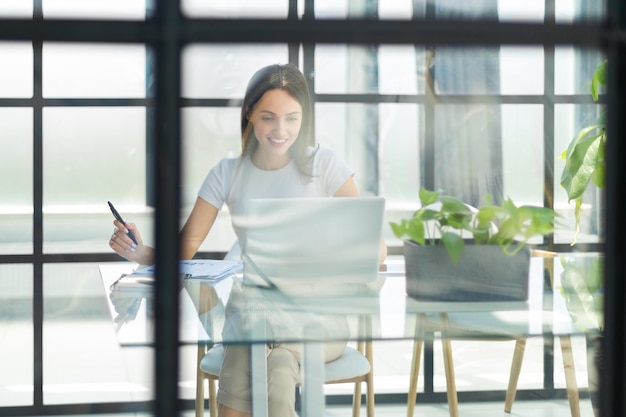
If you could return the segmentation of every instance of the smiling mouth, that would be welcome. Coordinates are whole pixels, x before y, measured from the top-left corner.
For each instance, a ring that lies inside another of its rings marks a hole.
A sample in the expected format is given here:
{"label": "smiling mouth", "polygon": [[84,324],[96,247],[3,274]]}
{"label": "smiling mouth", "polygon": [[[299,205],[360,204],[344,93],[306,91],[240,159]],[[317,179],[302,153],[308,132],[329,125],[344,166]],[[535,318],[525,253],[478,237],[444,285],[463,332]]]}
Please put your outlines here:
{"label": "smiling mouth", "polygon": [[269,138],[269,141],[276,144],[282,144],[287,142],[289,140],[287,139],[277,139]]}

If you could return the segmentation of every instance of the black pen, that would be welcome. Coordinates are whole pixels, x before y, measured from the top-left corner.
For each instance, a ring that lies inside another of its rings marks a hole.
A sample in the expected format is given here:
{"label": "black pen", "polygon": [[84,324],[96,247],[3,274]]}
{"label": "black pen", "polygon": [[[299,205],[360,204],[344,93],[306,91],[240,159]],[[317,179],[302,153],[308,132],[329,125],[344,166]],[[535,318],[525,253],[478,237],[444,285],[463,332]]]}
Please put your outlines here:
{"label": "black pen", "polygon": [[[108,204],[114,216],[122,225],[126,226],[126,223],[118,212],[110,201],[108,201]],[[138,244],[138,243],[132,231],[127,228],[128,234],[128,235],[132,241],[136,244]]]}

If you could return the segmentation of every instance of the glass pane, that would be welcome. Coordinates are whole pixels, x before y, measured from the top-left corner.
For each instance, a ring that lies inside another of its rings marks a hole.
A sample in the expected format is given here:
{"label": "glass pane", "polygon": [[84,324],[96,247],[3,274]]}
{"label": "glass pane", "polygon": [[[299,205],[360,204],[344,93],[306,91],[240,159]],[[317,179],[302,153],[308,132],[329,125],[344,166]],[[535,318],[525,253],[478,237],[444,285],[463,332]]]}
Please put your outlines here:
{"label": "glass pane", "polygon": [[118,0],[96,1],[68,0],[42,0],[44,18],[56,19],[54,18],[87,19],[106,20],[110,19],[119,20],[144,20],[146,13],[146,4],[148,0]]}
{"label": "glass pane", "polygon": [[[44,225],[45,251],[63,250],[65,245],[71,245],[70,250],[108,252],[107,238],[112,228],[112,217],[106,202],[111,199],[122,214],[129,213],[127,220],[140,224],[147,221],[146,196],[146,121],[145,108],[130,107],[122,108],[60,108],[45,108],[43,113],[44,157]],[[144,240],[149,238],[150,227],[141,227]]]}
{"label": "glass pane", "polygon": [[503,175],[504,185],[504,196],[509,196],[518,204],[529,204],[543,207],[544,161],[543,145],[544,141],[543,128],[543,108],[539,105],[501,105]]}
{"label": "glass pane", "polygon": [[379,186],[377,174],[378,170],[378,163],[376,155],[378,147],[379,118],[377,105],[332,103],[324,104],[317,103],[316,108],[315,133],[317,142],[336,150],[344,160],[349,163],[356,173],[354,178],[362,195],[377,195]]}
{"label": "glass pane", "polygon": [[[442,189],[446,193],[456,197],[473,206],[478,207],[484,204],[484,197],[489,193],[498,204],[503,197],[502,136],[502,118],[499,105],[465,104],[456,105],[438,105],[435,109],[435,128],[434,161],[435,189]],[[424,158],[431,158],[430,154],[426,154]]]}
{"label": "glass pane", "polygon": [[582,94],[591,97],[591,79],[596,66],[604,59],[599,51],[583,50],[568,46],[563,46],[555,48],[555,94]]}
{"label": "glass pane", "polygon": [[393,210],[396,205],[403,206],[407,203],[417,203],[417,191],[421,182],[421,176],[422,164],[420,158],[420,140],[424,135],[424,107],[412,104],[381,104],[379,107],[380,115],[378,159],[381,165],[379,169],[380,181],[380,193],[387,198],[387,210]]}
{"label": "glass pane", "polygon": [[33,405],[33,314],[32,308],[33,302],[33,279],[32,264],[0,264],[0,331],[4,343],[0,343],[0,381],[0,407]]}
{"label": "glass pane", "polygon": [[249,80],[258,69],[268,65],[288,62],[288,52],[287,45],[282,44],[274,45],[247,45],[243,44],[231,45],[193,45],[184,49],[182,55],[182,96],[190,98],[233,98],[242,99]]}
{"label": "glass pane", "polygon": [[109,98],[113,97],[126,98],[140,98],[146,96],[146,58],[145,45],[122,45],[84,44],[46,43],[43,47],[43,96],[51,98],[57,97],[82,98]]}
{"label": "glass pane", "polygon": [[500,51],[500,88],[501,94],[543,94],[544,90],[544,56],[542,47],[511,47],[501,46]]}
{"label": "glass pane", "polygon": [[605,2],[593,0],[555,0],[555,13],[557,23],[571,23],[577,21],[592,21],[599,22],[603,20],[606,15],[606,9]]}
{"label": "glass pane", "polygon": [[498,94],[500,90],[500,48],[468,48],[442,47],[435,49],[434,63],[431,69],[436,91],[439,94]]}
{"label": "glass pane", "polygon": [[24,18],[31,19],[33,15],[33,2],[29,1],[19,0],[3,0],[0,4],[0,17],[5,18]]}
{"label": "glass pane", "polygon": [[[202,184],[209,170],[223,158],[240,156],[241,152],[240,107],[231,108],[186,108],[182,110],[182,126],[183,138],[182,142],[183,176],[181,189],[183,206],[181,222],[185,221],[195,202]],[[225,206],[219,213],[216,221],[209,235],[200,247],[200,251],[228,251],[236,239],[232,230],[230,216]]]}
{"label": "glass pane", "polygon": [[33,48],[31,42],[0,42],[0,62],[11,63],[10,65],[0,65],[0,97],[5,98],[30,98],[33,94]]}
{"label": "glass pane", "polygon": [[497,7],[499,21],[516,21],[539,22],[543,22],[544,18],[545,6],[544,7],[545,0],[498,0]]}
{"label": "glass pane", "polygon": [[32,218],[33,188],[33,113],[31,108],[0,108],[0,144],[4,150],[0,154],[0,193],[2,197],[0,205],[0,254],[15,254],[32,253],[33,222]]}
{"label": "glass pane", "polygon": [[[565,162],[561,157],[563,153],[568,147],[570,142],[582,127],[594,124],[600,113],[600,105],[594,104],[585,105],[564,104],[555,106],[555,151],[554,173],[555,207],[562,218],[557,225],[557,231],[555,238],[561,243],[570,243],[574,242],[575,220],[574,210],[575,202],[568,202],[567,192],[560,184],[562,171],[565,166]],[[602,193],[592,183],[583,194],[583,204],[581,210],[580,231],[576,241],[582,243],[589,242],[599,242],[602,226]]]}
{"label": "glass pane", "polygon": [[181,0],[181,8],[184,13],[190,17],[205,17],[228,18],[277,18],[281,19],[287,17],[289,2],[288,0],[276,0],[268,2],[260,2],[257,0],[215,0],[211,1],[201,0]]}
{"label": "glass pane", "polygon": [[348,15],[348,8],[349,0],[315,0],[315,17],[321,19],[345,19]]}
{"label": "glass pane", "polygon": [[384,94],[416,94],[424,91],[424,49],[411,46],[405,46],[381,45],[378,49],[379,93]]}
{"label": "glass pane", "polygon": [[117,340],[113,320],[103,293],[102,283],[97,264],[44,264],[44,302],[43,354],[44,404],[68,404],[147,400],[152,397],[152,379],[153,357],[151,348],[135,347],[131,349],[122,349]]}
{"label": "glass pane", "polygon": [[182,192],[184,204],[190,206],[195,202],[198,191],[209,169],[219,162],[222,158],[239,156],[241,153],[240,110],[239,106],[230,108],[186,108],[182,110],[183,140],[183,179]]}
{"label": "glass pane", "polygon": [[[378,13],[380,19],[401,20],[407,20],[412,18],[414,4],[418,5],[421,2],[412,0],[387,0],[378,2]],[[420,11],[420,6],[416,12],[416,13]]]}
{"label": "glass pane", "polygon": [[315,92],[319,94],[341,94],[345,93],[364,94],[416,94],[424,91],[426,53],[424,48],[404,45],[358,46],[340,45],[315,45]]}

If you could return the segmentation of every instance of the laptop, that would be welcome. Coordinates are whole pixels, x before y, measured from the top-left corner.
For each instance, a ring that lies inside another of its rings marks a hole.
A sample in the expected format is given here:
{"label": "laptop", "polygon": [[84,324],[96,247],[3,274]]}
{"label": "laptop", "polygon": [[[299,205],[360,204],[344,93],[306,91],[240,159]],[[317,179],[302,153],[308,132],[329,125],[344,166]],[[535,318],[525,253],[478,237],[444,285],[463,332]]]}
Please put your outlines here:
{"label": "laptop", "polygon": [[315,294],[349,292],[354,289],[354,284],[372,283],[378,279],[379,261],[385,202],[383,197],[336,197],[332,198],[294,198],[254,199],[249,201],[247,215],[243,224],[242,258],[244,262],[244,282],[248,284],[278,288],[287,293]]}

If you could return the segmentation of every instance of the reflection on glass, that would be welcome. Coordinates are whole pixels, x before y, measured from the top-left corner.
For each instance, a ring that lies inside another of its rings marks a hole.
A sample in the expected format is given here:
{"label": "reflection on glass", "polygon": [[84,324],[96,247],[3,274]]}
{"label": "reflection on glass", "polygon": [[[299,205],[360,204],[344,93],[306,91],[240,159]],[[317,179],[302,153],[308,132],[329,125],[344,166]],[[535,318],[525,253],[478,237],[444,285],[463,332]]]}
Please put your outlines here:
{"label": "reflection on glass", "polygon": [[31,42],[0,42],[0,61],[6,65],[0,65],[0,97],[5,98],[28,98],[33,96],[33,50]]}
{"label": "reflection on glass", "polygon": [[269,65],[288,62],[288,52],[286,44],[270,45],[223,44],[205,45],[195,44],[184,49],[182,55],[182,96],[190,98],[218,98],[239,99],[243,98],[248,81],[257,69]]}
{"label": "reflection on glass", "polygon": [[151,0],[117,0],[95,1],[69,0],[42,0],[42,5],[44,18],[55,19],[61,18],[78,19],[87,19],[142,20],[145,19],[147,3]]}
{"label": "reflection on glass", "polygon": [[[145,108],[130,107],[120,108],[76,108],[54,107],[44,109],[43,115],[44,195],[44,236],[46,245],[75,242],[93,242],[99,250],[108,251],[106,239],[101,238],[111,233],[112,219],[106,201],[112,200],[121,214],[127,213],[127,221],[140,222],[139,214],[145,212],[146,180],[146,123]],[[81,250],[90,250],[89,245],[81,245]],[[145,227],[146,233],[151,228]]]}
{"label": "reflection on glass", "polygon": [[145,45],[121,45],[46,43],[43,47],[43,97],[100,98],[141,98],[146,96],[146,60]]}
{"label": "reflection on glass", "polygon": [[31,264],[0,264],[0,325],[3,343],[0,343],[0,387],[0,406],[21,406],[33,404],[33,300],[33,273]]}
{"label": "reflection on glass", "polygon": [[0,153],[0,195],[2,195],[0,206],[0,253],[15,254],[32,253],[32,239],[33,163],[32,151],[33,143],[33,113],[31,108],[0,108],[0,145],[4,151]]}

